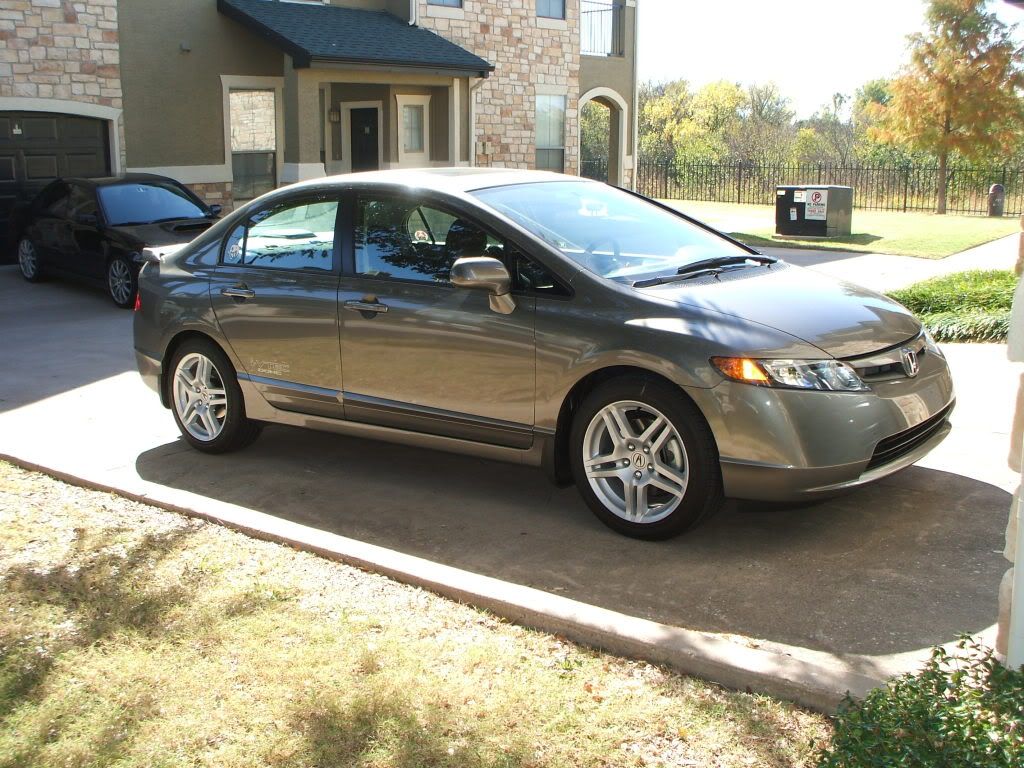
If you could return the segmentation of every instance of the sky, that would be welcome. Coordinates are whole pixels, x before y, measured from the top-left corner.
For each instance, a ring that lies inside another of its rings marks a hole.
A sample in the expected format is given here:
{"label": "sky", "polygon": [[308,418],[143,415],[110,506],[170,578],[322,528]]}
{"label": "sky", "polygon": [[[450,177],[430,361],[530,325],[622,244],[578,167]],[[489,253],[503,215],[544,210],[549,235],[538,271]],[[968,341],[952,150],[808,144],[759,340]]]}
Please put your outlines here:
{"label": "sky", "polygon": [[[798,118],[809,117],[838,92],[852,95],[861,84],[872,79],[892,76],[907,59],[906,36],[923,28],[925,3],[921,0],[652,0],[639,0],[639,80],[659,82],[683,78],[696,87],[721,79],[743,83],[774,81],[790,99]],[[999,0],[988,3],[1004,23],[1020,22],[1016,37],[1024,45],[1024,10],[1014,8]]]}

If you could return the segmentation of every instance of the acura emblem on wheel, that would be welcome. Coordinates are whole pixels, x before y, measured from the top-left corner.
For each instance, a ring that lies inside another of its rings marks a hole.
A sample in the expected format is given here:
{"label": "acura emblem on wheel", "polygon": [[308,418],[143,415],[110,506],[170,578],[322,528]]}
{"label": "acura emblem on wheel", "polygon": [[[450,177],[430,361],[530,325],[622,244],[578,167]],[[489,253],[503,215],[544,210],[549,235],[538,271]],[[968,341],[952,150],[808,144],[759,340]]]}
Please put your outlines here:
{"label": "acura emblem on wheel", "polygon": [[918,358],[918,353],[914,350],[908,347],[901,348],[901,357],[904,370],[907,376],[911,378],[918,376],[920,366]]}

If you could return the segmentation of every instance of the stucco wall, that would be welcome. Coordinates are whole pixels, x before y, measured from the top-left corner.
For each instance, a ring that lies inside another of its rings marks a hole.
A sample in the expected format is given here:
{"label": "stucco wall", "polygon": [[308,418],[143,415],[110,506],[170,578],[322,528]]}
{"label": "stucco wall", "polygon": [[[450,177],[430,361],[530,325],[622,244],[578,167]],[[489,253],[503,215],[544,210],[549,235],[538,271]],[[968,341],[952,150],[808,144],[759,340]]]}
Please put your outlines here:
{"label": "stucco wall", "polygon": [[[419,23],[491,62],[496,70],[477,88],[475,160],[479,166],[531,168],[535,165],[536,135],[536,97],[538,93],[566,95],[565,171],[571,174],[578,171],[578,134],[577,101],[580,94],[579,0],[566,0],[566,21],[562,23],[537,19],[533,0],[464,0],[462,11],[428,5],[426,0],[419,0]],[[490,145],[491,153],[485,153],[485,145]]]}
{"label": "stucco wall", "polygon": [[[634,62],[634,52],[636,40],[636,8],[628,5],[624,10],[624,56],[599,56],[585,55],[581,56],[580,74],[580,96],[597,87],[610,88],[618,93],[633,110],[635,77]],[[633,122],[631,113],[627,122],[627,154],[632,154],[632,142]]]}
{"label": "stucco wall", "polygon": [[281,52],[219,13],[214,0],[131,0],[121,4],[121,44],[128,167],[205,166],[225,163],[222,75],[266,76],[279,77],[283,75],[283,57]]}
{"label": "stucco wall", "polygon": [[[123,99],[119,47],[118,0],[0,0],[0,97],[79,102],[121,110]],[[124,147],[122,126],[118,124],[119,146]],[[64,111],[55,103],[52,111]]]}

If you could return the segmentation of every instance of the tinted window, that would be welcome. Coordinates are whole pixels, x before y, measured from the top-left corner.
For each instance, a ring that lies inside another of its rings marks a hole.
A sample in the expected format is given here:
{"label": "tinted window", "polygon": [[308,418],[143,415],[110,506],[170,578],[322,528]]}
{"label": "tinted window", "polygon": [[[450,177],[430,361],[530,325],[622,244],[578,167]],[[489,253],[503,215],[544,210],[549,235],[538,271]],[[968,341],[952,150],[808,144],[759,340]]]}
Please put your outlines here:
{"label": "tinted window", "polygon": [[585,268],[607,278],[630,283],[655,276],[674,274],[680,267],[701,259],[719,256],[745,256],[750,253],[733,243],[643,199],[606,185],[589,182],[569,181],[526,184],[478,190],[474,195],[558,249]]}
{"label": "tinted window", "polygon": [[500,241],[490,236],[474,223],[443,210],[406,199],[383,197],[361,197],[358,202],[356,216],[355,259],[357,273],[374,277],[446,283],[449,279],[451,266],[456,259],[466,256],[492,255],[492,251],[501,249]]}
{"label": "tinted window", "polygon": [[156,182],[128,183],[99,188],[98,194],[109,223],[114,226],[122,225],[151,223],[159,221],[192,218],[202,218],[209,215],[208,210],[192,198],[184,189],[171,184]]}
{"label": "tinted window", "polygon": [[292,270],[313,270],[330,271],[334,269],[335,228],[338,208],[337,201],[308,200],[299,202],[290,202],[261,211],[236,228],[227,239],[222,260],[226,264]]}
{"label": "tinted window", "polygon": [[71,189],[69,204],[69,218],[74,219],[82,216],[86,216],[90,215],[94,216],[98,214],[98,208],[93,190],[75,184]]}
{"label": "tinted window", "polygon": [[63,217],[67,213],[69,189],[66,183],[62,183],[53,184],[43,190],[36,202],[36,209],[41,215]]}

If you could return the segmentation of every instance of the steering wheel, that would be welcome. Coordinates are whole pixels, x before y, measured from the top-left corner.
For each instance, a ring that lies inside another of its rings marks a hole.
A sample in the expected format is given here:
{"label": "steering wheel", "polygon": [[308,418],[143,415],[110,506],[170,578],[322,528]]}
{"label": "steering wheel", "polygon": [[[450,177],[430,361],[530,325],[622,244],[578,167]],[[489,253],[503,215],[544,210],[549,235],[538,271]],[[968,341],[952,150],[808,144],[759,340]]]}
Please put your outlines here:
{"label": "steering wheel", "polygon": [[[605,276],[624,265],[621,255],[621,251],[617,240],[611,237],[603,237],[592,242],[586,246],[583,256],[585,266],[600,275]],[[611,254],[597,254],[598,247],[604,245],[611,245]]]}

